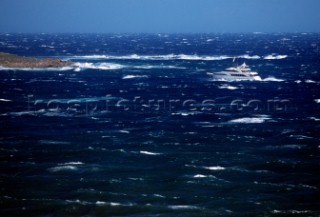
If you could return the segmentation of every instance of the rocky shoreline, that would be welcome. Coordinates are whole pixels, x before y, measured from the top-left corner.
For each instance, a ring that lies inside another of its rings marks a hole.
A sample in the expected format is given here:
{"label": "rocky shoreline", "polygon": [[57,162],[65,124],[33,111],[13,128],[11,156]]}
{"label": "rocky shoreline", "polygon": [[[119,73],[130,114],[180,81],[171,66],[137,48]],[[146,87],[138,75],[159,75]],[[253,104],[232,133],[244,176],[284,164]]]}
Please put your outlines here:
{"label": "rocky shoreline", "polygon": [[30,57],[20,56],[13,54],[0,52],[0,67],[11,68],[58,68],[62,67],[71,66],[73,65],[73,62],[69,61],[64,61],[60,59],[52,58],[38,58]]}

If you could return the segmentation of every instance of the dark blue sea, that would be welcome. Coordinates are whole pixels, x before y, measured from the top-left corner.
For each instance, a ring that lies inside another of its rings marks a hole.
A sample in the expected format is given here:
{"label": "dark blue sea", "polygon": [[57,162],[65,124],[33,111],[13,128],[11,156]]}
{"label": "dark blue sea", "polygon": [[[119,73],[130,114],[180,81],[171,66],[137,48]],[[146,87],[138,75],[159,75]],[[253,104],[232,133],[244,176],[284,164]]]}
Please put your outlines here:
{"label": "dark blue sea", "polygon": [[[320,34],[313,33],[271,34],[257,33],[245,34],[12,34],[0,33],[0,51],[41,58],[50,57],[73,61],[74,65],[69,67],[45,69],[22,68],[22,69],[0,67],[0,217],[20,216],[40,217],[83,216],[178,217],[222,216],[320,216]],[[262,81],[228,81],[214,79],[212,73],[244,62],[262,77]]]}

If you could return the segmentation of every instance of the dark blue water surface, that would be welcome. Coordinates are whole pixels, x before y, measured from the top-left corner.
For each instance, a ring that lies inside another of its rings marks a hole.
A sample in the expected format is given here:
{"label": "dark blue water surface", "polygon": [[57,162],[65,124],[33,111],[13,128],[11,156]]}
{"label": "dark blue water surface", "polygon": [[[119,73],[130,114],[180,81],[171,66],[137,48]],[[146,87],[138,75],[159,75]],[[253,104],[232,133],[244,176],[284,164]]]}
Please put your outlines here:
{"label": "dark blue water surface", "polygon": [[[0,216],[205,216],[320,216],[320,210],[320,49],[320,34],[297,33],[293,34],[214,34],[182,35],[70,34],[0,34],[0,51],[35,57],[53,57],[74,61],[74,66],[54,69],[16,69],[0,67]],[[221,81],[213,79],[211,73],[244,62],[260,73],[263,81]]]}

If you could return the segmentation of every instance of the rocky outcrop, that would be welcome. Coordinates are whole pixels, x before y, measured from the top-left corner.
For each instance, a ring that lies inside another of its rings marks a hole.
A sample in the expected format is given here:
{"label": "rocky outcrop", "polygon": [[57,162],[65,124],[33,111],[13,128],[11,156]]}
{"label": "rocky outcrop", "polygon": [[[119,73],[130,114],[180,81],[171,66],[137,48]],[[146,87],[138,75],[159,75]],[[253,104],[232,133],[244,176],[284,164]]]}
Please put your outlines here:
{"label": "rocky outcrop", "polygon": [[70,61],[64,61],[60,59],[52,58],[37,58],[20,56],[12,54],[0,52],[0,67],[13,68],[57,68],[61,67],[70,66],[74,63]]}

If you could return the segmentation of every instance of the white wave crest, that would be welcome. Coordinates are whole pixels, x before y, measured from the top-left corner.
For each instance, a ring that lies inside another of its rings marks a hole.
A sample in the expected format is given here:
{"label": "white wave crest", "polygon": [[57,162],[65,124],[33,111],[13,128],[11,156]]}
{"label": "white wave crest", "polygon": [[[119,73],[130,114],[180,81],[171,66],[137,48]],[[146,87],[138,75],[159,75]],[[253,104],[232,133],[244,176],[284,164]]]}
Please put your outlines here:
{"label": "white wave crest", "polygon": [[316,121],[320,121],[320,118],[313,117],[309,117],[308,119]]}
{"label": "white wave crest", "polygon": [[156,197],[162,198],[166,198],[166,197],[160,194],[152,194]]}
{"label": "white wave crest", "polygon": [[174,210],[178,210],[193,209],[201,209],[201,208],[197,206],[187,205],[172,205],[167,207]]}
{"label": "white wave crest", "polygon": [[13,100],[4,99],[0,99],[0,101],[5,102],[11,102]]}
{"label": "white wave crest", "polygon": [[148,151],[140,151],[140,154],[150,155],[154,156],[161,155],[161,153],[150,152]]}
{"label": "white wave crest", "polygon": [[115,70],[124,68],[124,66],[119,64],[111,63],[104,63],[106,62],[100,63],[92,63],[88,62],[80,63],[82,62],[78,62],[74,64],[75,70],[75,71],[79,71],[87,69],[91,69],[106,70]]}
{"label": "white wave crest", "polygon": [[279,79],[274,77],[268,77],[266,78],[261,80],[264,81],[270,81],[279,82],[283,82],[284,80],[283,79]]}
{"label": "white wave crest", "polygon": [[55,172],[68,171],[74,171],[78,169],[76,168],[78,167],[69,165],[66,165],[62,166],[58,166],[47,169],[51,172]]}
{"label": "white wave crest", "polygon": [[61,67],[55,67],[39,68],[32,68],[26,67],[22,68],[16,67],[17,68],[5,67],[1,67],[0,65],[0,71],[69,71],[74,69],[75,68],[71,66]]}
{"label": "white wave crest", "polygon": [[228,85],[222,85],[217,88],[222,89],[235,90],[239,88],[234,86]]}
{"label": "white wave crest", "polygon": [[143,65],[139,66],[135,66],[132,68],[139,69],[186,69],[186,67],[179,66],[169,65]]}
{"label": "white wave crest", "polygon": [[95,55],[73,56],[64,58],[67,60],[74,59],[93,59],[97,60],[101,59],[114,60],[182,60],[211,61],[220,60],[231,59],[235,57],[237,58],[250,59],[260,59],[261,57],[257,55],[255,55],[251,56],[246,54],[237,56],[221,55],[199,55],[193,54],[195,55],[183,54],[177,54],[155,55],[143,55],[134,54],[130,55],[117,56],[111,55]]}
{"label": "white wave crest", "polygon": [[208,176],[200,174],[198,174],[196,175],[192,176],[195,178],[204,178],[208,177]]}
{"label": "white wave crest", "polygon": [[58,164],[59,165],[82,165],[85,163],[78,161],[76,162],[70,162]]}
{"label": "white wave crest", "polygon": [[266,60],[277,60],[284,59],[288,57],[287,55],[280,55],[270,54],[272,55],[268,55],[263,58]]}
{"label": "white wave crest", "polygon": [[53,172],[70,171],[74,171],[78,170],[77,166],[85,164],[83,162],[77,161],[73,161],[71,162],[63,163],[59,163],[58,166],[53,167],[48,169],[48,171]]}
{"label": "white wave crest", "polygon": [[141,78],[148,78],[148,76],[146,75],[126,75],[122,77],[122,79],[126,79]]}
{"label": "white wave crest", "polygon": [[304,81],[307,83],[317,83],[317,82],[309,79]]}
{"label": "white wave crest", "polygon": [[209,167],[204,167],[204,169],[213,170],[214,171],[225,170],[226,168],[225,167],[217,166],[211,166]]}
{"label": "white wave crest", "polygon": [[113,206],[125,206],[129,207],[135,205],[131,203],[125,204],[120,203],[116,202],[111,202],[97,201],[95,204],[98,206],[106,206],[104,205]]}
{"label": "white wave crest", "polygon": [[251,124],[256,123],[254,124],[259,123],[264,123],[266,119],[267,120],[271,118],[263,117],[244,117],[246,118],[242,118],[231,120],[230,119],[229,123],[236,123]]}
{"label": "white wave crest", "polygon": [[257,55],[255,55],[251,56],[246,54],[244,55],[237,56],[237,58],[250,59],[260,59],[261,57]]}
{"label": "white wave crest", "polygon": [[86,201],[82,201],[78,199],[74,200],[67,200],[64,202],[69,203],[75,204],[88,205],[93,203]]}
{"label": "white wave crest", "polygon": [[100,206],[108,204],[107,203],[103,201],[98,201],[97,200],[96,205]]}
{"label": "white wave crest", "polygon": [[272,213],[275,214],[289,215],[296,214],[309,214],[308,216],[311,216],[309,215],[314,213],[312,212],[314,211],[308,210],[273,210]]}

